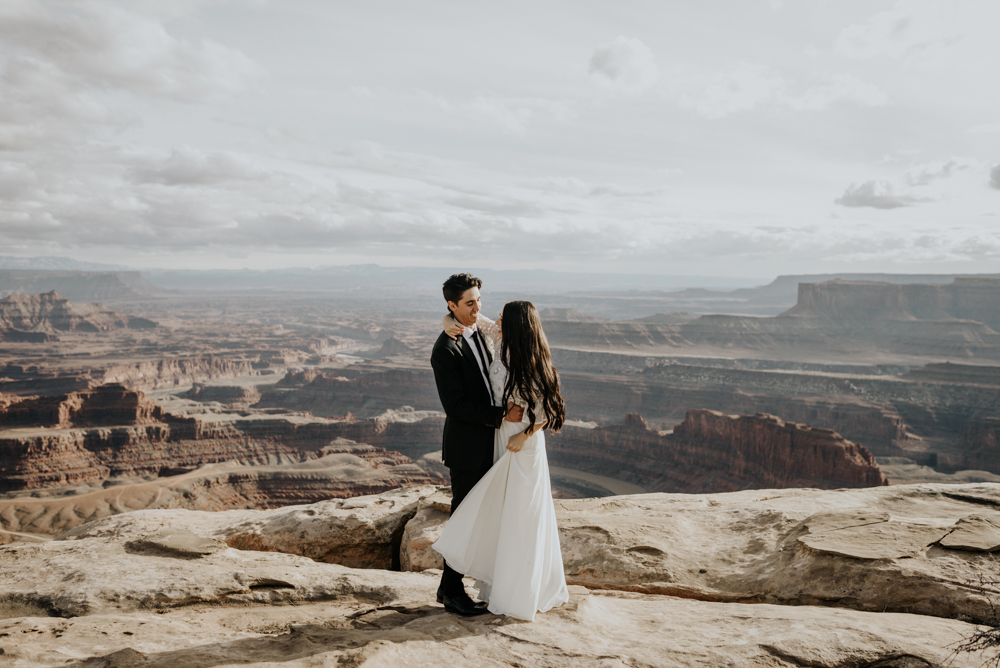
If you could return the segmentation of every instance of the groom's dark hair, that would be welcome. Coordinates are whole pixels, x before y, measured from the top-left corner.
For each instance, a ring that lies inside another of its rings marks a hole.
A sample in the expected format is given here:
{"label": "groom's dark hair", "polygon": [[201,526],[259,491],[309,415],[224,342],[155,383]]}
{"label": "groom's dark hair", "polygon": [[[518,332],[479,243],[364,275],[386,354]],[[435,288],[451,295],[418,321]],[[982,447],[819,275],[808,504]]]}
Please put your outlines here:
{"label": "groom's dark hair", "polygon": [[457,303],[463,294],[472,287],[478,288],[482,288],[482,280],[467,273],[461,273],[450,276],[443,284],[443,293],[444,297],[447,302]]}

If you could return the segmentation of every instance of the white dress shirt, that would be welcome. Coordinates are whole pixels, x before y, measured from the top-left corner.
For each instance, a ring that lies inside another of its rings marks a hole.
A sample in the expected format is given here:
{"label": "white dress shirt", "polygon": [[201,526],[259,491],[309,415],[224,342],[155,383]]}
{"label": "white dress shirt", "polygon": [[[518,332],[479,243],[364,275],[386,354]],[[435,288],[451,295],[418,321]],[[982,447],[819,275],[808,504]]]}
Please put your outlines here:
{"label": "white dress shirt", "polygon": [[[467,345],[471,347],[480,369],[483,380],[488,390],[491,388],[490,384],[488,371],[489,365],[489,361],[481,358],[479,347],[472,338],[473,333],[477,331],[477,325],[466,326],[462,333]],[[483,347],[487,345],[481,335],[479,340],[483,341]]]}

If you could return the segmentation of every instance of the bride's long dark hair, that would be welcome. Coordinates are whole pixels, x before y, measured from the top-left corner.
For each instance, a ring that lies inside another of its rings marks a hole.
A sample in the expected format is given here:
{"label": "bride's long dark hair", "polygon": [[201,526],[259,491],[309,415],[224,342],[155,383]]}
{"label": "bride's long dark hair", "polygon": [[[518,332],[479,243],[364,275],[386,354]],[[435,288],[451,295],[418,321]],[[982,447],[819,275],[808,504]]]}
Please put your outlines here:
{"label": "bride's long dark hair", "polygon": [[[563,425],[565,418],[565,404],[560,392],[558,373],[552,364],[549,347],[538,312],[532,303],[527,301],[511,301],[504,306],[501,323],[502,340],[500,356],[508,371],[504,392],[503,406],[516,394],[527,403],[526,411],[531,427],[535,425],[536,409],[541,408],[548,421],[547,429],[557,433]],[[536,397],[540,399],[540,405],[536,404]]]}

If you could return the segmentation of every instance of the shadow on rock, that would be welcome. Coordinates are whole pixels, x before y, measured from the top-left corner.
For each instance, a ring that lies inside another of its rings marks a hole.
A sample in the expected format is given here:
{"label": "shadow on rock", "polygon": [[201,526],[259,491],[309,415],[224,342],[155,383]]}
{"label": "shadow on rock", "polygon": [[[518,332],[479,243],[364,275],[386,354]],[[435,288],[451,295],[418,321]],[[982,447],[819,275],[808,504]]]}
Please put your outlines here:
{"label": "shadow on rock", "polygon": [[231,642],[216,643],[149,655],[127,648],[99,657],[93,657],[71,664],[66,668],[209,668],[233,663],[241,658],[252,658],[253,662],[290,662],[321,654],[331,653],[337,656],[339,665],[361,665],[370,653],[389,644],[400,644],[417,641],[440,643],[460,638],[489,634],[500,618],[494,615],[485,615],[474,620],[453,616],[439,606],[416,605],[383,606],[362,611],[322,624],[291,625],[287,631],[278,635],[242,639]]}

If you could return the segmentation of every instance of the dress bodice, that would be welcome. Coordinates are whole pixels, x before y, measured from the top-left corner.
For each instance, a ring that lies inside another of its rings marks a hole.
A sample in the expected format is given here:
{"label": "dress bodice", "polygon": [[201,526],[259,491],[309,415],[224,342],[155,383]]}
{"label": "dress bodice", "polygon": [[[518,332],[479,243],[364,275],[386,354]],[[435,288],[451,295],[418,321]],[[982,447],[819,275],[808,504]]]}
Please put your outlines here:
{"label": "dress bodice", "polygon": [[[480,314],[477,318],[477,326],[494,360],[490,363],[488,375],[494,398],[494,405],[503,406],[504,392],[508,374],[508,369],[500,358],[501,344],[501,334],[496,322]],[[534,409],[536,423],[546,420],[542,407],[541,397],[535,395],[534,400]],[[511,401],[527,409],[527,402],[515,390],[515,394],[511,397]],[[522,422],[528,423],[528,416],[526,411]]]}
{"label": "dress bodice", "polygon": [[503,405],[503,397],[507,374],[507,370],[500,358],[500,344],[501,340],[500,329],[494,321],[479,313],[477,320],[477,327],[487,347],[492,358],[488,371],[488,376],[492,391],[495,405],[499,406]]}

